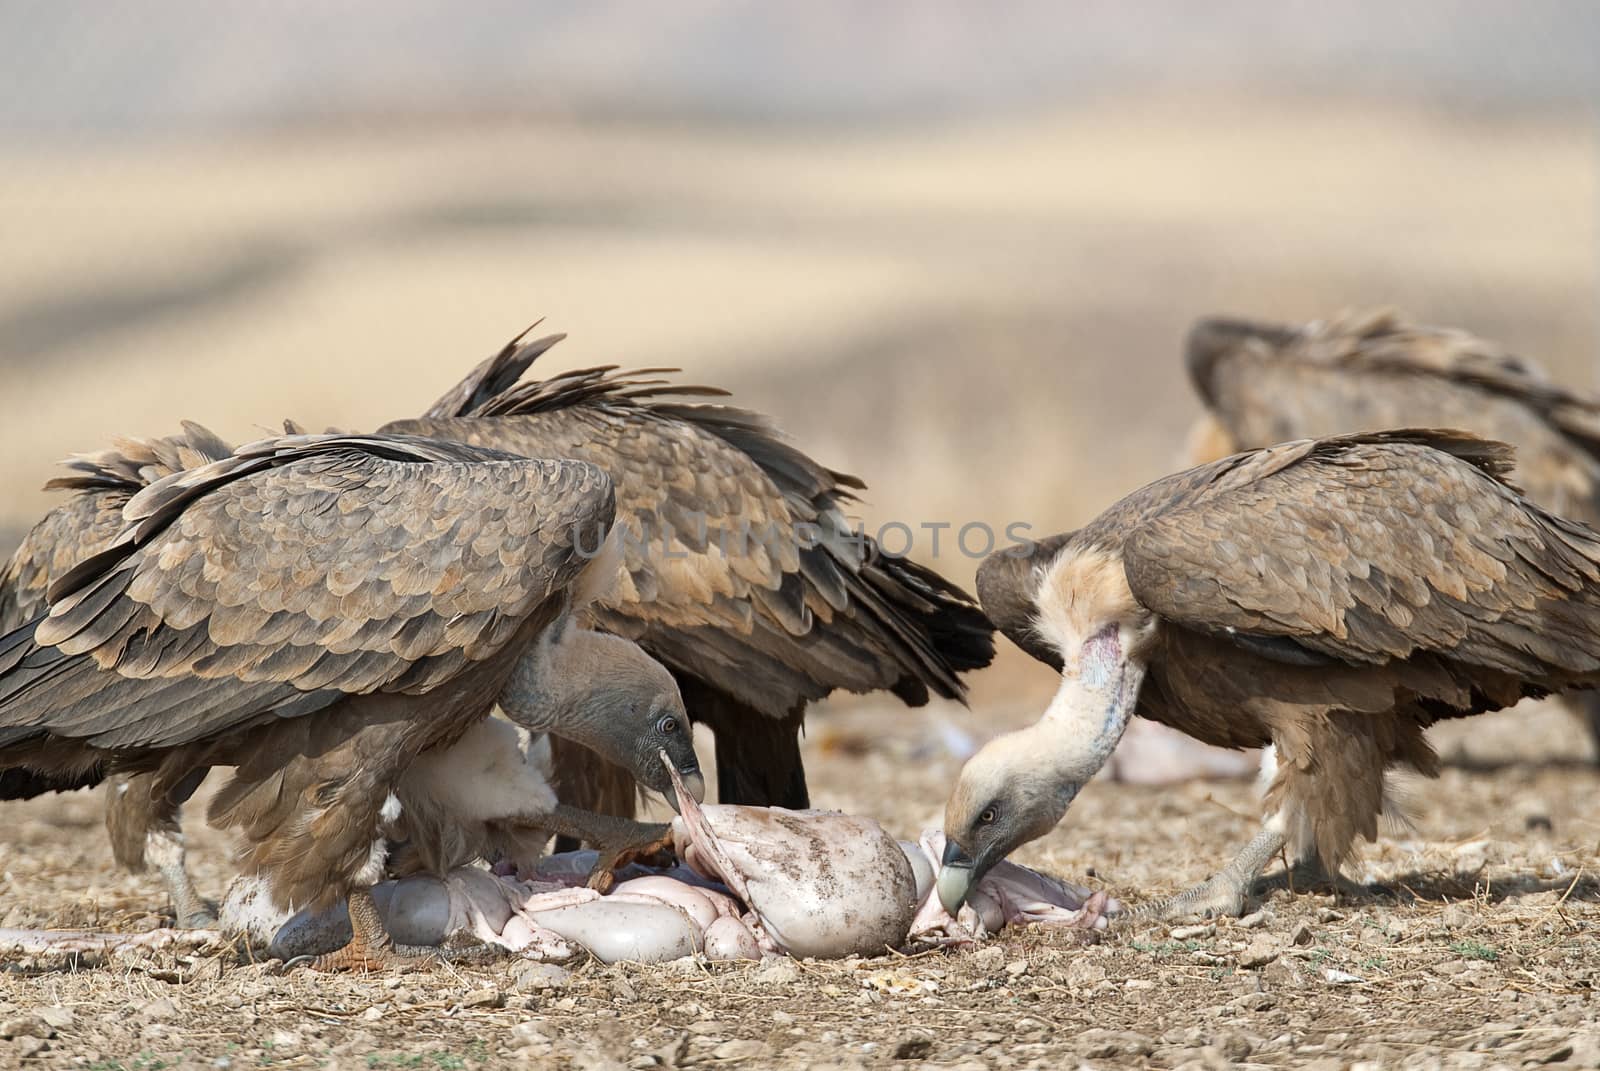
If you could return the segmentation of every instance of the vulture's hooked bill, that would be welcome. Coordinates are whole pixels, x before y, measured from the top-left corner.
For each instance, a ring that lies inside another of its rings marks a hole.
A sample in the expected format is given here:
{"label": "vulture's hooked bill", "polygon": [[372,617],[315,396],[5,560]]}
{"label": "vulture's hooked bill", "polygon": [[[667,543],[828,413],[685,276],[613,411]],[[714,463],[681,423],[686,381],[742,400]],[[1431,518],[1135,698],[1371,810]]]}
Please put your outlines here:
{"label": "vulture's hooked bill", "polygon": [[[414,756],[452,745],[499,705],[527,728],[575,740],[671,796],[658,748],[691,775],[698,772],[681,698],[669,675],[629,642],[573,627],[573,613],[613,581],[616,545],[602,540],[615,514],[611,482],[600,469],[580,461],[531,460],[468,445],[402,436],[291,435],[241,447],[227,457],[156,480],[123,505],[124,526],[108,547],[67,570],[49,589],[47,615],[0,638],[0,765],[69,781],[101,770],[153,774],[152,792],[160,796],[211,764],[238,767],[211,805],[212,821],[243,833],[246,869],[260,872],[279,905],[325,905],[348,895],[356,937],[331,966],[377,962],[392,948],[366,890],[384,875],[387,830],[402,818],[397,790]],[[533,813],[508,813],[503,821],[584,837],[620,852],[658,839],[665,830],[546,805]]]}
{"label": "vulture's hooked bill", "polygon": [[[720,802],[805,808],[809,803],[798,742],[806,705],[838,689],[861,693],[887,689],[913,707],[936,695],[964,700],[960,673],[986,666],[993,658],[992,626],[967,594],[925,566],[884,555],[855,536],[843,512],[864,483],[819,464],[787,442],[765,416],[726,405],[681,401],[685,397],[726,395],[717,388],[676,385],[655,376],[674,369],[594,367],[518,383],[532,362],[565,336],[555,335],[527,342],[515,339],[437,403],[423,419],[392,422],[382,430],[460,441],[532,457],[571,457],[592,463],[611,475],[624,536],[625,576],[618,590],[592,608],[595,626],[633,640],[673,672],[691,716],[715,733]],[[571,783],[574,770],[592,782],[601,772],[566,760],[557,764],[558,796],[576,800],[589,785]],[[822,537],[809,546],[800,525],[815,525]],[[609,808],[631,806],[631,782],[623,799],[607,798]]]}
{"label": "vulture's hooked bill", "polygon": [[[1208,410],[1192,437],[1191,465],[1285,441],[1404,427],[1452,428],[1511,445],[1515,451],[1514,481],[1531,500],[1552,512],[1600,528],[1600,399],[1575,393],[1554,382],[1537,364],[1460,329],[1409,324],[1391,310],[1372,310],[1297,326],[1217,318],[1198,321],[1190,331],[1185,354],[1191,381]],[[1568,704],[1585,720],[1600,760],[1600,691],[1567,696]]]}
{"label": "vulture's hooked bill", "polygon": [[1531,504],[1503,480],[1512,456],[1504,445],[1448,431],[1399,431],[1293,442],[1235,456],[1161,479],[1128,496],[1078,531],[996,552],[979,568],[979,598],[1000,629],[1028,652],[1062,672],[1060,688],[1037,724],[991,741],[964,766],[945,810],[946,850],[937,885],[946,908],[958,908],[974,880],[1015,848],[1050,831],[1111,752],[1135,712],[1223,748],[1275,746],[1277,773],[1266,796],[1263,828],[1235,860],[1208,881],[1160,906],[1169,915],[1240,912],[1255,878],[1287,842],[1299,858],[1337,868],[1358,836],[1375,839],[1387,768],[1401,764],[1435,776],[1438,760],[1422,733],[1432,722],[1507,707],[1521,698],[1600,684],[1600,533]]}

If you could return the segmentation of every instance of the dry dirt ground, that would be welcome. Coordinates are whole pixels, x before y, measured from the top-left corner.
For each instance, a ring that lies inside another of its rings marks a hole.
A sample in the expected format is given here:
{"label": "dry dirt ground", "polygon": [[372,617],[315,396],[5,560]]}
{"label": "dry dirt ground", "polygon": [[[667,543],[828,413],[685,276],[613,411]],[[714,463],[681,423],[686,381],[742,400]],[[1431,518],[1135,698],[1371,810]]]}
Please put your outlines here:
{"label": "dry dirt ground", "polygon": [[[743,966],[574,964],[559,970],[509,959],[362,977],[328,976],[240,960],[234,953],[157,954],[90,967],[9,960],[0,973],[0,1064],[148,1071],[172,1067],[748,1067],[1012,1067],[1111,1066],[1520,1067],[1538,1064],[1599,1066],[1600,830],[1592,805],[1596,776],[1574,722],[1558,709],[1533,707],[1440,734],[1451,767],[1415,795],[1415,828],[1364,849],[1351,875],[1375,886],[1342,894],[1268,889],[1253,917],[1193,928],[1126,920],[1092,942],[1071,934],[1016,930],[976,952]],[[1245,782],[1194,783],[1158,788],[1099,782],[1083,793],[1067,823],[1020,858],[1141,903],[1199,879],[1248,833],[1253,788]],[[95,793],[8,807],[0,845],[5,926],[148,928],[166,923],[164,899],[152,877],[123,876],[110,865]],[[876,815],[903,837],[937,821],[937,803],[958,765],[935,726],[977,731],[978,719],[951,709],[926,717],[855,705],[816,717],[807,747],[818,803]],[[215,896],[227,882],[226,843],[194,820],[193,858],[202,888]]]}

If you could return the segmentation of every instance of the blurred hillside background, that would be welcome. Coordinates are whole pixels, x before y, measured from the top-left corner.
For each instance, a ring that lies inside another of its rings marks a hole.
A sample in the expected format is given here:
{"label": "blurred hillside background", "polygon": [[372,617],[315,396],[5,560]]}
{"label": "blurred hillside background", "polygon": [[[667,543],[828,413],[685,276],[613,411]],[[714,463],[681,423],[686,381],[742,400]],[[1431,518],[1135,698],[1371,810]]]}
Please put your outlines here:
{"label": "blurred hillside background", "polygon": [[[1179,366],[1181,337],[1194,316],[1222,312],[1300,321],[1375,302],[1501,339],[1577,386],[1595,386],[1600,6],[1581,0],[1376,2],[764,3],[743,1],[447,4],[406,0],[224,5],[188,0],[90,6],[11,0],[0,5],[0,189],[5,239],[0,262],[0,543],[7,547],[52,501],[38,489],[60,457],[122,433],[161,434],[194,417],[231,439],[251,438],[283,418],[362,429],[414,412],[535,317],[570,335],[548,365],[674,365],[773,415],[822,461],[866,477],[865,520],[1027,522],[1044,532],[1077,524],[1138,483],[1175,468],[1195,405]],[[938,567],[967,582],[975,563],[945,552]]]}

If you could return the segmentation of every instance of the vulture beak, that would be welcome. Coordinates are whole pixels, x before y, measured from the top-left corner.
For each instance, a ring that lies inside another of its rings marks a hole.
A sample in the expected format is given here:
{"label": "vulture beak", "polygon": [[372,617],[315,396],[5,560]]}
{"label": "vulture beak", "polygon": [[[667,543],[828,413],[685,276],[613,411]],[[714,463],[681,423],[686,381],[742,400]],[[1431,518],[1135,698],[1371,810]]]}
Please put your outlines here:
{"label": "vulture beak", "polygon": [[697,803],[703,803],[705,796],[705,779],[697,766],[681,770],[672,764],[663,751],[661,756],[667,763],[671,776],[671,783],[663,790],[666,800],[676,813],[682,813],[682,807],[679,801],[679,790],[686,792]]}
{"label": "vulture beak", "polygon": [[953,917],[958,915],[968,895],[975,878],[973,861],[955,841],[947,839],[941,860],[941,866],[936,879],[936,892],[945,911]]}

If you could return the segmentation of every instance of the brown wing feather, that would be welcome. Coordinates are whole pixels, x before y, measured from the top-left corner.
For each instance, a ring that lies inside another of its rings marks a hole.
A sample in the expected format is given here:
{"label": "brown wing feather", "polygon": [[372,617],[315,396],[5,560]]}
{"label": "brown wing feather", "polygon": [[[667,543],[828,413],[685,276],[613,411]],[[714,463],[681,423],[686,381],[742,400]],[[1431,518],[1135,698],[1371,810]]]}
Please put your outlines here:
{"label": "brown wing feather", "polygon": [[13,636],[0,652],[0,740],[11,742],[42,733],[81,739],[102,747],[166,747],[229,732],[270,711],[281,717],[309,713],[347,694],[379,691],[422,693],[501,649],[531,610],[569,582],[583,565],[573,540],[589,540],[611,519],[610,483],[601,471],[579,462],[522,460],[458,445],[388,437],[290,436],[243,447],[227,459],[157,481],[130,500],[124,511],[127,525],[110,547],[63,576],[52,593],[52,610],[25,643]]}
{"label": "brown wing feather", "polygon": [[1210,482],[1152,516],[1128,535],[1122,550],[1129,584],[1140,602],[1173,623],[1203,631],[1289,638],[1306,648],[1350,663],[1383,664],[1427,651],[1491,670],[1533,678],[1552,688],[1600,669],[1600,536],[1580,525],[1553,516],[1524,500],[1501,478],[1510,456],[1503,446],[1448,433],[1403,432],[1347,437],[1273,448],[1217,465]]}
{"label": "brown wing feather", "polygon": [[664,399],[682,393],[721,394],[712,388],[682,387],[649,377],[664,369],[623,372],[606,365],[519,385],[479,408],[477,419],[400,421],[383,429],[497,447],[523,456],[579,457],[608,471],[617,485],[618,521],[624,530],[626,579],[616,596],[595,611],[599,625],[634,639],[675,670],[708,682],[771,718],[790,719],[797,706],[839,688],[862,692],[888,687],[912,704],[926,701],[930,689],[949,698],[965,695],[957,672],[987,664],[992,657],[991,626],[965,594],[927,569],[878,555],[875,546],[854,536],[840,510],[861,481],[825,468],[785,442],[764,417],[723,405],[690,405]]}
{"label": "brown wing feather", "polygon": [[1257,448],[1288,440],[1409,426],[1454,427],[1514,445],[1518,455],[1518,480],[1539,505],[1592,524],[1600,523],[1600,401],[1568,390],[1551,380],[1537,365],[1497,345],[1457,329],[1412,325],[1386,310],[1350,314],[1300,327],[1218,319],[1201,320],[1190,332],[1186,362],[1197,390],[1238,449]]}
{"label": "brown wing feather", "polygon": [[208,429],[187,421],[181,434],[157,439],[118,439],[109,450],[74,456],[63,463],[71,473],[51,479],[45,487],[71,489],[77,493],[53,509],[27,534],[0,575],[0,635],[9,632],[40,615],[47,607],[46,592],[52,583],[85,558],[106,547],[122,528],[122,509],[132,495],[158,478],[228,456],[231,449]]}

